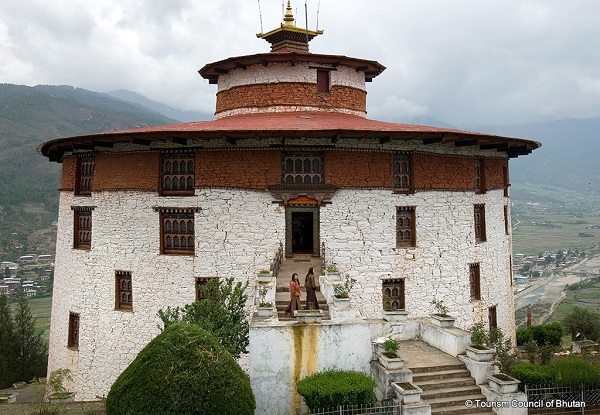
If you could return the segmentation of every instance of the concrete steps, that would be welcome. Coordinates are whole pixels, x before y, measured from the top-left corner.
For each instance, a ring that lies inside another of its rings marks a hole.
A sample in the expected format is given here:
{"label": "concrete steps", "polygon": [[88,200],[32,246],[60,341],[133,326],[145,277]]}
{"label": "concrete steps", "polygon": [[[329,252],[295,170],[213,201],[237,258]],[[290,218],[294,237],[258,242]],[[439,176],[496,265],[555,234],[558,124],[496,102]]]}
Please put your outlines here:
{"label": "concrete steps", "polygon": [[450,364],[428,367],[420,367],[410,368],[413,372],[413,383],[420,387],[423,391],[421,396],[423,400],[431,405],[432,415],[437,414],[450,415],[473,414],[494,414],[490,409],[480,408],[475,405],[470,408],[466,407],[465,403],[468,399],[472,402],[486,400],[481,391],[462,362],[457,360],[455,364]]}
{"label": "concrete steps", "polygon": [[[309,268],[313,267],[317,283],[318,282],[322,267],[322,258],[314,258],[308,255],[296,255],[292,258],[284,258],[282,262],[278,273],[276,277],[276,289],[275,300],[278,316],[280,321],[294,320],[293,316],[285,314],[285,310],[290,302],[289,285],[293,272],[298,274],[301,286],[301,294],[300,303],[303,307],[306,303],[306,291],[304,287],[304,280]],[[323,319],[330,319],[329,308],[326,299],[319,290],[316,294],[320,309],[323,310]]]}

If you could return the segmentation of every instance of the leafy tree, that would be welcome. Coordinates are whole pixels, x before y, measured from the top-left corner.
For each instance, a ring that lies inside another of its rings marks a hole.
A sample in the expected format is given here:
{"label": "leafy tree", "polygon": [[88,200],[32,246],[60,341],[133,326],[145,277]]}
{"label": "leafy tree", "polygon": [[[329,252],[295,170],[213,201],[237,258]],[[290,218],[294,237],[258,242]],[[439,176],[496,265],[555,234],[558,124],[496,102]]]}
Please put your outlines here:
{"label": "leafy tree", "polygon": [[568,314],[567,314],[563,320],[563,326],[566,332],[570,333],[573,340],[584,338],[596,341],[600,336],[600,314],[595,310],[586,308],[576,307]]}
{"label": "leafy tree", "polygon": [[243,284],[239,281],[234,285],[233,277],[222,280],[215,278],[209,281],[203,289],[205,298],[180,308],[173,308],[169,307],[165,310],[159,310],[158,315],[161,319],[165,328],[176,322],[184,322],[198,325],[213,334],[224,348],[237,360],[242,353],[246,353],[249,342],[249,325],[244,308],[248,298],[245,293],[248,283]]}
{"label": "leafy tree", "polygon": [[213,335],[194,324],[176,323],[170,325],[144,348],[113,384],[107,396],[106,405],[106,415],[171,415],[190,414],[221,415],[253,415],[256,407],[255,400],[248,377]]}
{"label": "leafy tree", "polygon": [[0,389],[5,388],[11,385],[16,381],[14,367],[15,348],[14,329],[14,324],[9,305],[6,297],[4,294],[0,294]]}
{"label": "leafy tree", "polygon": [[15,312],[14,323],[14,327],[16,354],[15,358],[17,378],[24,381],[28,381],[34,377],[45,376],[47,364],[47,349],[46,344],[42,341],[41,334],[35,334],[35,319],[32,315],[25,295],[21,293]]}

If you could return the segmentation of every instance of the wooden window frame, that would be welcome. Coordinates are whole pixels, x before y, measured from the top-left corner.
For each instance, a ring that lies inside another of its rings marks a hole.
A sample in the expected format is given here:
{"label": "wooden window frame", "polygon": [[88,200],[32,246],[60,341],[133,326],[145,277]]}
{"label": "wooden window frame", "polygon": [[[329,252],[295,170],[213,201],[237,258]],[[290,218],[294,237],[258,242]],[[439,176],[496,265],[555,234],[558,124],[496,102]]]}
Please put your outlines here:
{"label": "wooden window frame", "polygon": [[81,156],[77,157],[77,162],[75,184],[75,195],[80,196],[91,196],[92,184],[93,176],[95,168],[95,158],[93,154],[89,155]]}
{"label": "wooden window frame", "polygon": [[71,349],[78,349],[79,345],[80,321],[80,313],[69,312],[68,336],[68,340],[67,347]]}
{"label": "wooden window frame", "polygon": [[504,205],[503,209],[504,213],[505,234],[506,235],[510,235],[510,225],[509,220],[508,205]]}
{"label": "wooden window frame", "polygon": [[73,247],[74,249],[91,250],[92,233],[93,225],[93,214],[92,216],[93,207],[72,207],[74,214],[74,228]]}
{"label": "wooden window frame", "polygon": [[[196,242],[195,231],[195,213],[200,211],[200,208],[154,208],[160,215],[160,253],[163,255],[195,255],[195,246]],[[185,238],[185,246],[182,245],[180,238]],[[185,230],[181,232],[181,224],[185,225]],[[174,226],[174,221],[177,221],[177,226]]]}
{"label": "wooden window frame", "polygon": [[480,194],[486,194],[485,166],[485,158],[475,158],[475,193]]}
{"label": "wooden window frame", "polygon": [[485,204],[474,204],[474,225],[475,239],[476,243],[487,242],[486,233],[485,208]]}
{"label": "wooden window frame", "polygon": [[488,308],[488,320],[489,328],[492,329],[498,328],[497,319],[497,307],[498,306],[494,305]]}
{"label": "wooden window frame", "polygon": [[[396,207],[396,248],[412,247],[416,247],[416,215],[414,206],[403,206],[399,207]],[[405,236],[408,231],[409,236],[407,239]],[[408,224],[405,223],[405,219],[409,220]]]}
{"label": "wooden window frame", "polygon": [[282,185],[293,186],[317,186],[325,184],[325,178],[324,155],[323,151],[286,151],[282,153]]}
{"label": "wooden window frame", "polygon": [[504,197],[509,197],[509,187],[510,187],[508,170],[508,166],[504,166],[502,167],[503,173],[503,188],[504,194],[503,192]]}
{"label": "wooden window frame", "polygon": [[[165,152],[161,153],[160,176],[160,183],[159,187],[161,196],[195,196],[195,152],[191,151],[184,152]],[[176,180],[177,185],[173,186]]]}
{"label": "wooden window frame", "polygon": [[133,311],[133,303],[132,280],[132,273],[129,271],[115,271],[115,309],[121,311]]}
{"label": "wooden window frame", "polygon": [[[400,311],[405,310],[406,306],[405,299],[405,278],[398,278],[396,279],[390,279],[382,280],[382,300],[384,309],[385,311],[385,301],[386,297],[390,298],[391,300],[392,311]],[[394,295],[394,289],[399,290],[395,293],[398,295]]]}
{"label": "wooden window frame", "polygon": [[414,166],[412,153],[394,153],[392,169],[394,180],[394,193],[410,194],[414,193]]}
{"label": "wooden window frame", "polygon": [[209,281],[219,277],[196,277],[195,280],[195,295],[196,301],[202,300],[207,298],[202,291],[201,287],[207,285]]}
{"label": "wooden window frame", "polygon": [[470,292],[470,296],[471,300],[477,301],[481,300],[481,284],[480,263],[470,263],[469,266],[469,276]]}
{"label": "wooden window frame", "polygon": [[318,69],[317,72],[317,93],[329,94],[331,89],[330,78],[330,70]]}

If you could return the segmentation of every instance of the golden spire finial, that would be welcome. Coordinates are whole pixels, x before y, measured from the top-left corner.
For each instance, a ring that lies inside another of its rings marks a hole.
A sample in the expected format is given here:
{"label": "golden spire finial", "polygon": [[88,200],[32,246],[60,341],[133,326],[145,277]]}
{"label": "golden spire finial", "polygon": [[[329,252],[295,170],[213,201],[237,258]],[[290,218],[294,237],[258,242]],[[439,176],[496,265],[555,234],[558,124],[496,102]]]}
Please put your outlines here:
{"label": "golden spire finial", "polygon": [[285,23],[284,22],[284,26],[294,26],[294,23],[295,19],[292,12],[292,9],[290,0],[288,0],[285,15],[283,19]]}

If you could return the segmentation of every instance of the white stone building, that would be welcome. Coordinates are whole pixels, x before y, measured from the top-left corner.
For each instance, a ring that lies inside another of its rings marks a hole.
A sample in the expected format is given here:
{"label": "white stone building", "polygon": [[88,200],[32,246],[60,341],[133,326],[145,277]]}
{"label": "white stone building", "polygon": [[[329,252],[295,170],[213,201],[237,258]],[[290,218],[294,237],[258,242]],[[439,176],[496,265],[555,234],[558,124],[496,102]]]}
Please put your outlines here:
{"label": "white stone building", "polygon": [[[538,148],[538,142],[440,128],[372,121],[366,118],[366,85],[386,68],[377,62],[343,56],[309,54],[307,40],[319,34],[294,27],[289,20],[280,28],[261,36],[272,44],[272,52],[231,58],[204,66],[199,74],[218,86],[216,120],[56,139],[45,143],[37,150],[52,161],[63,163],[50,340],[49,372],[63,366],[72,369],[77,400],[89,400],[106,395],[115,379],[159,331],[158,309],[184,305],[197,299],[198,286],[210,277],[230,277],[250,282],[248,312],[254,312],[256,273],[270,267],[281,243],[287,259],[303,254],[322,255],[356,280],[350,302],[356,318],[346,326],[330,326],[322,342],[345,343],[362,336],[359,357],[369,352],[369,336],[382,334],[385,294],[393,308],[405,311],[411,322],[433,313],[432,300],[442,300],[463,329],[482,319],[514,336],[508,160]],[[250,375],[265,378],[271,370],[290,380],[292,368],[273,368],[256,348],[284,349],[289,346],[294,323],[272,319],[251,334]],[[334,359],[330,348],[316,366],[304,367],[302,374],[330,365]],[[342,363],[368,371],[368,362],[352,359]],[[265,330],[276,342],[267,347],[256,334]]]}

